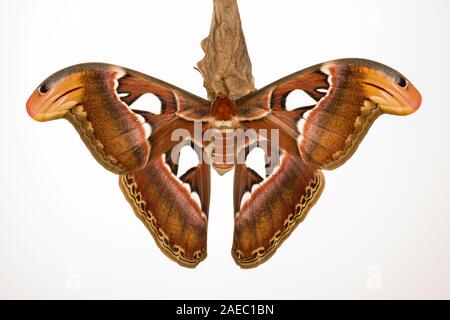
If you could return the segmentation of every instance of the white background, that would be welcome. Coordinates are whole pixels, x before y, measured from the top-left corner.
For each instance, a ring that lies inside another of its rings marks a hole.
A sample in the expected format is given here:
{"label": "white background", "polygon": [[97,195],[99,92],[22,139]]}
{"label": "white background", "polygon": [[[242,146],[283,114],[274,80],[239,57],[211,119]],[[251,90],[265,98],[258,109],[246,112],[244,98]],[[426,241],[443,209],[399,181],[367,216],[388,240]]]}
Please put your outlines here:
{"label": "white background", "polygon": [[450,203],[449,199],[450,167],[449,45],[450,35],[450,1],[239,1],[240,9],[257,88],[312,64],[341,57],[364,57],[385,63],[405,74],[423,94],[423,106],[418,112],[408,117],[382,117],[376,122],[352,159],[344,166],[333,172],[325,172],[326,186],[322,196],[307,218],[268,262],[253,270],[240,270],[230,256],[233,229],[232,172],[220,178],[214,172],[209,226],[208,258],[194,270],[179,267],[160,252],[146,229],[135,216],[119,189],[117,178],[95,162],[71,126],[65,120],[38,124],[25,113],[25,102],[38,84],[53,72],[73,64],[90,61],[108,62],[135,69],[162,79],[205,97],[201,76],[192,68],[203,55],[199,43],[208,34],[212,9],[212,1],[10,1],[0,0],[0,145],[0,298],[298,298],[450,298]]}

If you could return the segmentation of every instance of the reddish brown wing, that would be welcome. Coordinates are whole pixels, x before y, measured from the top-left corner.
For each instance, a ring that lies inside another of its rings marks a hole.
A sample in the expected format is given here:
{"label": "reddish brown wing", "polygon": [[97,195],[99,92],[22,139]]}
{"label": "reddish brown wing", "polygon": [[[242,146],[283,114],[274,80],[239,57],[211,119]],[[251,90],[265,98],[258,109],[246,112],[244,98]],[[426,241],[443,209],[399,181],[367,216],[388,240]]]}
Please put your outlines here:
{"label": "reddish brown wing", "polygon": [[[277,129],[279,134],[268,134],[272,144],[277,143],[271,136],[279,137],[279,147],[283,154],[279,166],[263,180],[253,171],[242,164],[236,166],[234,187],[235,219],[235,229],[233,247],[233,255],[237,263],[243,267],[252,267],[267,260],[298,223],[300,223],[319,196],[324,184],[324,178],[319,169],[332,169],[344,163],[354,152],[376,117],[383,113],[402,115],[410,114],[419,107],[421,100],[419,93],[405,77],[388,67],[372,61],[356,59],[345,59],[320,64],[293,74],[236,101],[238,116],[241,126],[246,129]],[[314,106],[302,106],[289,112],[286,107],[286,98],[293,90],[302,90],[317,101]]]}
{"label": "reddish brown wing", "polygon": [[[32,95],[27,104],[27,112],[36,120],[43,121],[64,118],[70,121],[75,127],[91,152],[101,165],[112,172],[120,174],[120,186],[135,212],[150,231],[163,252],[183,266],[193,267],[206,257],[206,236],[210,189],[210,165],[202,164],[192,169],[182,176],[177,178],[177,165],[171,157],[175,145],[179,143],[180,135],[176,135],[176,139],[172,139],[172,134],[177,129],[183,130],[189,137],[193,132],[194,121],[207,121],[209,116],[210,103],[187,92],[159,80],[128,69],[111,65],[95,63],[73,66],[58,72],[43,82]],[[151,93],[158,97],[161,102],[161,114],[157,114],[131,109],[135,101],[145,93]],[[174,159],[180,157],[175,151]]]}
{"label": "reddish brown wing", "polygon": [[[238,114],[243,126],[249,128],[280,129],[280,146],[293,155],[299,154],[305,163],[316,168],[333,169],[344,163],[354,152],[375,119],[381,114],[407,115],[417,110],[421,102],[420,94],[406,78],[391,68],[369,60],[353,59],[343,59],[324,63],[301,71],[273,83],[262,89],[237,101]],[[293,90],[302,90],[317,101],[316,105],[303,107],[290,111],[286,110],[286,98]]]}
{"label": "reddish brown wing", "polygon": [[321,171],[307,166],[287,153],[282,153],[279,164],[268,177],[264,180],[255,172],[243,164],[236,165],[234,183],[235,227],[232,254],[237,264],[244,268],[254,267],[270,258],[281,244],[305,217],[320,195],[324,185],[324,179]]}
{"label": "reddish brown wing", "polygon": [[[88,148],[101,165],[114,173],[123,174],[144,168],[149,158],[151,145],[153,149],[152,156],[156,158],[178,142],[170,140],[171,128],[185,128],[192,132],[193,120],[206,120],[209,114],[209,102],[159,80],[128,69],[112,65],[97,63],[88,63],[74,66],[61,70],[48,78],[38,87],[27,102],[27,111],[34,120],[43,121],[64,118],[70,121],[77,130]],[[131,110],[133,102],[145,93],[152,93],[161,100],[162,111],[160,115]]]}
{"label": "reddish brown wing", "polygon": [[136,214],[148,229],[159,247],[168,257],[185,267],[194,267],[206,257],[207,233],[207,219],[209,203],[210,181],[210,165],[202,164],[190,170],[182,177],[178,178],[164,155],[150,161],[144,170],[120,176],[120,186],[125,196],[133,208]]}

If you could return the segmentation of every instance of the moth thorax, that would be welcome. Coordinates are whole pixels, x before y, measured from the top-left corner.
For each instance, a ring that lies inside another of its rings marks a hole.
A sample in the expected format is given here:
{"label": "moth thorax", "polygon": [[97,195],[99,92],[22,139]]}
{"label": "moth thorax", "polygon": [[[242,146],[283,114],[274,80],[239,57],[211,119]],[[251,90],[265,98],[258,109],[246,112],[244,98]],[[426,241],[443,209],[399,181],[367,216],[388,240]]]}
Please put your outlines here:
{"label": "moth thorax", "polygon": [[217,122],[225,122],[232,121],[236,114],[236,106],[235,102],[221,95],[219,95],[213,103],[212,101],[211,110],[211,117]]}

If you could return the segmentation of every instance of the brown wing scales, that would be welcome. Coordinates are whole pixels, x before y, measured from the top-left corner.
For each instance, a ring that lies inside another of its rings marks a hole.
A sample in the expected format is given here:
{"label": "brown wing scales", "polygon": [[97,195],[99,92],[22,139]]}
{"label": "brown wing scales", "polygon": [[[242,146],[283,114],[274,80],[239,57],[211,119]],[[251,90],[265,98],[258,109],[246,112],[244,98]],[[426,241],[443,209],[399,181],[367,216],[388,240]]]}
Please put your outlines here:
{"label": "brown wing scales", "polygon": [[[232,254],[237,264],[244,268],[254,267],[264,262],[272,256],[280,245],[306,216],[309,210],[315,203],[319,197],[324,186],[324,178],[320,170],[314,169],[307,166],[300,161],[296,160],[285,152],[281,157],[279,166],[265,181],[261,182],[257,188],[253,190],[247,201],[239,206],[235,214],[235,227]],[[252,173],[249,169],[244,167],[235,171],[235,193],[242,188],[242,184],[246,184]]]}
{"label": "brown wing scales", "polygon": [[149,162],[145,169],[138,172],[120,176],[120,187],[138,217],[148,229],[159,247],[168,257],[185,267],[194,267],[206,257],[207,233],[207,212],[209,205],[209,166],[199,166],[191,176],[194,181],[200,180],[204,182],[196,185],[201,203],[197,203],[191,193],[171,171],[169,166],[165,163],[164,156]]}
{"label": "brown wing scales", "polygon": [[[406,78],[391,68],[372,61],[359,59],[343,59],[323,63],[295,73],[235,101],[236,108],[222,120],[228,120],[243,129],[279,130],[279,134],[265,136],[270,145],[277,142],[274,137],[279,137],[280,160],[272,163],[264,179],[244,164],[236,164],[234,183],[235,226],[232,251],[235,261],[243,268],[254,267],[270,258],[281,244],[304,218],[319,197],[324,186],[324,178],[320,169],[334,169],[350,158],[376,118],[382,114],[407,115],[417,110],[421,103],[421,95]],[[206,257],[207,237],[207,224],[210,196],[210,166],[204,163],[190,169],[181,178],[177,177],[179,155],[173,159],[168,157],[178,141],[172,141],[171,134],[177,129],[187,130],[192,136],[194,129],[194,121],[205,123],[204,130],[211,124],[210,102],[162,81],[132,70],[108,64],[92,63],[66,68],[52,75],[38,87],[27,102],[27,111],[32,118],[42,121],[64,118],[72,123],[97,161],[107,169],[120,175],[120,187],[136,214],[149,230],[157,244],[166,255],[184,267],[194,267]],[[161,114],[131,109],[133,102],[146,93],[154,94],[161,101]],[[314,106],[301,106],[289,112],[286,107],[286,98],[293,90],[302,90],[317,101]]]}

